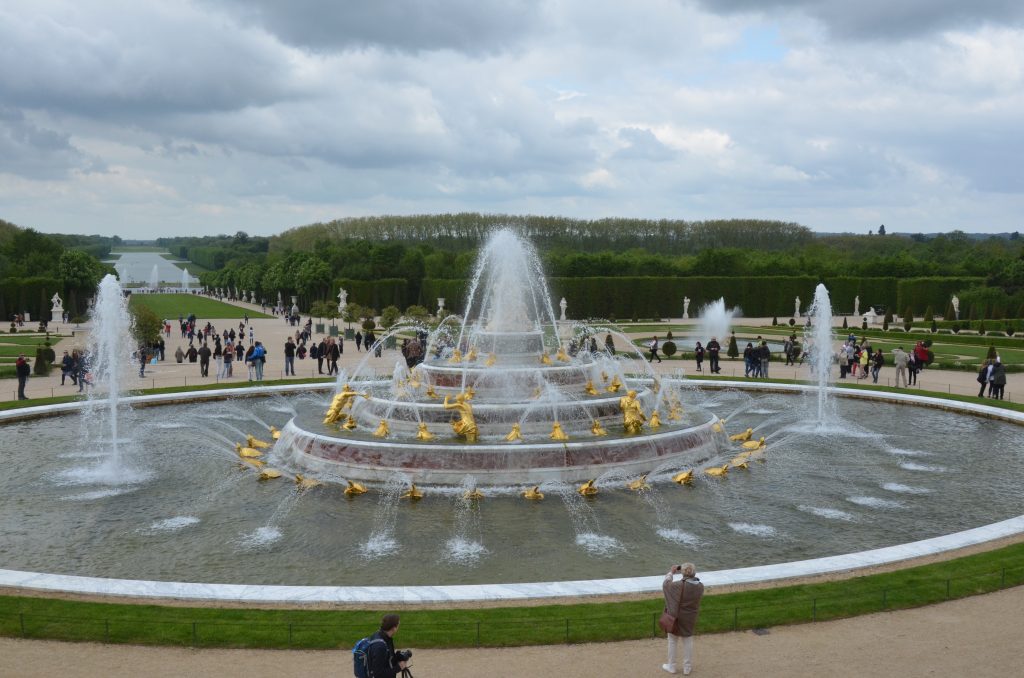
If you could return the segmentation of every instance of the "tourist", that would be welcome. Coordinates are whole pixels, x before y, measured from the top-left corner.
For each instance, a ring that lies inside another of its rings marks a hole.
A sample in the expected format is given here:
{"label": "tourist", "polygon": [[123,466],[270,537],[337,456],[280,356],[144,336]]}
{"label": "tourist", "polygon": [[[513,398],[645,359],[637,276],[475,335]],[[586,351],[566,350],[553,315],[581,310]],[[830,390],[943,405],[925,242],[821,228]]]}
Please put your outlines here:
{"label": "tourist", "polygon": [[743,352],[745,373],[744,376],[749,378],[754,368],[754,350],[751,342],[748,342]]}
{"label": "tourist", "polygon": [[78,350],[73,350],[72,355],[74,362],[74,371],[77,377],[77,382],[79,386],[79,392],[83,392],[84,387],[87,382],[86,376],[87,377],[88,368],[87,355],[83,350],[80,354]]}
{"label": "tourist", "polygon": [[137,351],[137,357],[139,361],[140,366],[139,371],[139,377],[144,378],[145,374],[145,370],[147,359],[147,350],[145,346],[141,345]]}
{"label": "tourist", "polygon": [[16,374],[18,381],[18,400],[27,400],[28,398],[25,393],[25,389],[31,370],[28,362],[23,354],[19,354],[16,363]]}
{"label": "tourist", "polygon": [[914,385],[917,383],[917,375],[920,370],[920,364],[915,350],[908,353],[908,370],[909,384]]}
{"label": "tourist", "polygon": [[204,342],[198,352],[201,376],[202,377],[208,377],[208,375],[211,352],[206,342]]}
{"label": "tourist", "polygon": [[[681,638],[683,647],[682,673],[688,676],[692,670],[694,631],[705,586],[696,576],[695,566],[690,562],[682,565],[673,565],[665,577],[662,588],[666,611],[675,617],[675,623],[672,631],[667,633],[668,645],[667,663],[661,666],[663,670],[673,674],[677,672],[677,647]],[[674,574],[681,574],[681,579],[675,581]]]}
{"label": "tourist", "polygon": [[304,341],[301,341],[296,348],[296,352],[297,356],[300,360],[304,360],[307,354],[307,349]]}
{"label": "tourist", "polygon": [[614,340],[611,333],[607,333],[605,340],[605,349],[609,355],[614,356],[616,352],[615,349]]}
{"label": "tourist", "polygon": [[659,347],[659,343],[657,338],[655,335],[649,343],[648,347],[650,351],[650,356],[648,362],[652,363],[655,358],[656,358],[660,364],[662,360],[658,354]]}
{"label": "tourist", "polygon": [[197,350],[194,346],[190,345],[188,350],[186,352],[186,356],[189,363],[194,364],[197,362],[198,354]]}
{"label": "tourist", "polygon": [[235,361],[240,362],[244,359],[245,349],[243,336],[240,335],[237,342],[235,344]]}
{"label": "tourist", "polygon": [[214,334],[214,345],[213,356],[217,366],[216,377],[218,379],[224,376],[223,373],[223,350],[220,341],[220,334]]}
{"label": "tourist", "polygon": [[249,329],[249,342],[251,346],[254,342],[254,329],[250,324]]}
{"label": "tourist", "polygon": [[991,382],[989,396],[995,399],[1002,400],[1003,398],[1006,381],[1006,371],[1005,366],[1003,366],[999,357],[997,357],[991,373]]}
{"label": "tourist", "polygon": [[795,335],[792,335],[784,341],[783,348],[783,352],[786,360],[785,365],[788,366],[793,363],[793,347],[795,339]]}
{"label": "tourist", "polygon": [[285,376],[295,376],[294,363],[296,351],[296,345],[289,336],[286,340],[284,347],[285,367]]}
{"label": "tourist", "polygon": [[760,364],[760,377],[767,379],[768,377],[768,370],[771,357],[771,351],[766,341],[762,340],[761,345],[758,352],[758,356]]}
{"label": "tourist", "polygon": [[63,353],[61,372],[61,385],[65,385],[65,379],[70,375],[74,384],[77,384],[77,379],[73,372],[73,360],[66,349]]}
{"label": "tourist", "polygon": [[328,374],[338,375],[338,361],[341,355],[342,351],[340,339],[331,338],[329,343],[327,361],[328,359]]}
{"label": "tourist", "polygon": [[185,354],[180,346],[178,346],[174,354],[176,363],[180,364],[184,362]]}
{"label": "tourist", "polygon": [[698,372],[702,372],[702,365],[705,353],[705,348],[702,346],[700,341],[697,341],[695,346],[694,353],[695,358],[696,362],[696,369]]}
{"label": "tourist", "polygon": [[986,360],[982,365],[977,377],[980,387],[978,396],[979,398],[984,397],[986,386],[990,383],[991,377],[991,373],[993,369],[993,364],[991,360]]}
{"label": "tourist", "polygon": [[712,337],[706,347],[709,359],[710,366],[710,370],[713,374],[717,374],[721,371],[719,365],[719,354],[721,347],[716,337]]}
{"label": "tourist", "polygon": [[884,363],[884,358],[881,348],[877,349],[872,358],[872,375],[873,383],[877,384],[880,371]]}
{"label": "tourist", "polygon": [[[250,345],[244,354],[244,359],[248,372],[248,381],[253,381],[255,370],[254,362],[252,359],[255,347]],[[240,339],[240,344],[242,343]]]}
{"label": "tourist", "polygon": [[895,385],[898,389],[900,386],[901,376],[904,388],[908,386],[906,372],[908,357],[902,346],[900,346],[893,351],[894,364],[896,368]]}
{"label": "tourist", "polygon": [[866,379],[868,376],[870,359],[871,357],[869,347],[865,346],[861,349],[859,360],[860,369],[861,373],[859,379]]}
{"label": "tourist", "polygon": [[233,372],[232,367],[234,355],[234,347],[230,339],[224,343],[223,358],[224,367],[223,374],[223,378],[229,378],[233,376]]}
{"label": "tourist", "polygon": [[321,341],[317,346],[317,352],[316,356],[318,367],[318,374],[323,374],[323,363],[327,358],[328,348],[327,339],[323,337]]}
{"label": "tourist", "polygon": [[374,678],[394,678],[403,672],[406,667],[408,658],[412,652],[395,652],[393,637],[398,632],[400,621],[399,614],[386,614],[382,619],[379,630],[370,637],[366,652],[367,656],[367,673]]}
{"label": "tourist", "polygon": [[252,348],[252,353],[250,358],[254,371],[255,371],[256,381],[262,381],[264,374],[264,367],[266,360],[266,351],[261,342],[256,341]]}
{"label": "tourist", "polygon": [[355,337],[355,342],[357,349],[358,353],[361,349],[363,339],[363,335],[357,330]]}

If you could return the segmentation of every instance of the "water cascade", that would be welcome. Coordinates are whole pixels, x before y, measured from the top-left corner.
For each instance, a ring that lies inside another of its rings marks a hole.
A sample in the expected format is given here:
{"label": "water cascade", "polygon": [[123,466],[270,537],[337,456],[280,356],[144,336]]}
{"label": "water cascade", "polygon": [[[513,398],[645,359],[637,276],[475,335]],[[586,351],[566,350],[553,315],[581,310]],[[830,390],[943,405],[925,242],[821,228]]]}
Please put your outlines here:
{"label": "water cascade", "polygon": [[805,344],[808,348],[812,373],[817,386],[817,423],[819,427],[824,426],[828,411],[828,382],[833,359],[832,342],[832,309],[828,291],[824,284],[818,284],[815,291],[813,302],[808,312],[810,319],[810,328],[805,331]]}

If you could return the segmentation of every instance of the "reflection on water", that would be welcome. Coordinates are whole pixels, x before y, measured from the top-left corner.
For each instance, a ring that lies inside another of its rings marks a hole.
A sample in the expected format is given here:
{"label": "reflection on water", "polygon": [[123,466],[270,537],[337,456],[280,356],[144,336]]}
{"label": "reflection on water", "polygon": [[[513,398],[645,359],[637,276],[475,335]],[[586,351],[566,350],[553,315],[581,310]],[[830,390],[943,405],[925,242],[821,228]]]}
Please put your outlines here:
{"label": "reflection on water", "polygon": [[[628,479],[606,481],[598,497],[583,499],[570,486],[544,485],[545,500],[531,503],[513,494],[473,501],[430,492],[419,502],[398,499],[404,479],[360,497],[346,498],[338,482],[300,492],[289,478],[258,482],[255,469],[240,464],[230,445],[242,431],[260,434],[256,421],[281,427],[298,407],[319,407],[296,397],[126,410],[123,421],[136,443],[126,454],[138,474],[131,484],[109,484],[92,468],[102,462],[80,448],[77,418],[70,416],[5,425],[3,437],[20,442],[6,451],[5,473],[0,480],[0,568],[145,579],[288,584],[421,584],[586,579],[654,574],[670,563],[690,560],[707,570],[795,560],[885,546],[973,527],[1020,514],[1019,488],[1024,477],[1022,428],[924,408],[840,400],[835,432],[823,434],[800,426],[813,397],[715,393],[719,412],[737,412],[727,425],[731,433],[751,427],[770,440],[764,459],[719,479],[698,474],[690,487],[663,482],[647,492],[610,489]],[[706,396],[688,391],[691,406]],[[726,463],[733,450],[710,462]]]}

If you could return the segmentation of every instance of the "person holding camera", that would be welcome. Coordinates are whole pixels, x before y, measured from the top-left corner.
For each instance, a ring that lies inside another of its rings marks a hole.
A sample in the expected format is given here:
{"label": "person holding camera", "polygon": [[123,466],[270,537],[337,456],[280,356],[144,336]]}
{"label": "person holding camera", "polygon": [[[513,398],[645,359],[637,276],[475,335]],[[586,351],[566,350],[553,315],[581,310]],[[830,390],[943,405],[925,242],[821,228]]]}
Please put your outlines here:
{"label": "person holding camera", "polygon": [[[668,642],[668,652],[667,663],[662,665],[662,670],[673,674],[677,673],[676,660],[678,641],[681,637],[683,644],[683,675],[690,675],[692,668],[693,642],[694,630],[699,612],[700,602],[704,592],[704,585],[696,576],[695,566],[691,563],[685,563],[681,565],[672,565],[663,582],[663,592],[665,603],[665,612],[675,618],[671,630],[666,631]],[[681,579],[675,580],[675,574],[681,574]]]}
{"label": "person holding camera", "polygon": [[[380,629],[370,639],[367,654],[367,664],[369,676],[373,678],[394,678],[400,674],[405,673],[408,662],[412,654],[411,650],[395,651],[393,637],[398,631],[400,619],[398,614],[387,614],[382,618]],[[383,643],[373,642],[378,639],[383,640]]]}

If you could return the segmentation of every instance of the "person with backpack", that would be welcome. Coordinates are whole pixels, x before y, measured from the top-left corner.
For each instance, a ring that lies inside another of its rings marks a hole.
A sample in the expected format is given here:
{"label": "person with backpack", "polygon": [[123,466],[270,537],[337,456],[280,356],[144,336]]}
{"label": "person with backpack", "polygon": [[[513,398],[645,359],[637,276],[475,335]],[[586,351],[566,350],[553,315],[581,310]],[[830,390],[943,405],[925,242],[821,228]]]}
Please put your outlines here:
{"label": "person with backpack", "polygon": [[354,674],[357,678],[391,678],[406,673],[408,660],[411,656],[411,651],[395,651],[393,638],[399,627],[400,619],[398,614],[386,614],[382,619],[379,630],[372,635],[357,642],[353,648]]}

